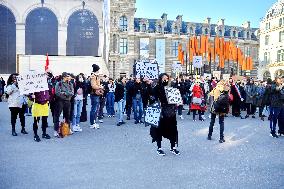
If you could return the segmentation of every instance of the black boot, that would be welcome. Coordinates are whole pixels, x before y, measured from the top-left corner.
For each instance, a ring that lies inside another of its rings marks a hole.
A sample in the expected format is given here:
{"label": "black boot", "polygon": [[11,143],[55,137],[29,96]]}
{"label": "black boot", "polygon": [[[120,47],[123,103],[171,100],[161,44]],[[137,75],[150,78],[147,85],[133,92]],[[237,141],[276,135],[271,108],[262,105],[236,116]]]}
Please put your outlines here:
{"label": "black boot", "polygon": [[209,140],[213,140],[212,139],[211,135],[208,135],[207,139]]}
{"label": "black boot", "polygon": [[22,134],[28,134],[28,131],[27,133],[24,127],[23,127],[21,131]]}
{"label": "black boot", "polygon": [[15,130],[12,131],[12,136],[17,136],[17,134]]}
{"label": "black boot", "polygon": [[41,141],[38,135],[35,135],[34,137],[34,141],[39,142]]}
{"label": "black boot", "polygon": [[224,137],[220,137],[219,143],[224,143],[225,142]]}

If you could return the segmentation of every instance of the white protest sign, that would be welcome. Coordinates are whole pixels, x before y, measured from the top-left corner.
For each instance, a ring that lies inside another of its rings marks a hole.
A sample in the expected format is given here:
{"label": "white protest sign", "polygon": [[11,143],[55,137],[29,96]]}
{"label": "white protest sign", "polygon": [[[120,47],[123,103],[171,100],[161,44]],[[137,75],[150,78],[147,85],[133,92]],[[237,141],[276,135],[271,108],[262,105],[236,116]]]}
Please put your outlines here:
{"label": "white protest sign", "polygon": [[212,75],[207,73],[204,73],[204,78],[206,78],[211,79],[212,77]]}
{"label": "white protest sign", "polygon": [[152,104],[154,105],[150,105],[146,108],[145,113],[145,124],[148,124],[153,126],[158,127],[160,118],[161,110],[161,109],[158,104]]}
{"label": "white protest sign", "polygon": [[17,80],[20,92],[21,95],[33,93],[42,91],[49,90],[47,81],[47,77],[45,72],[40,72],[33,71],[17,76]]}
{"label": "white protest sign", "polygon": [[179,89],[171,87],[165,87],[165,91],[168,103],[169,104],[173,104],[182,105],[183,103],[183,102]]}
{"label": "white protest sign", "polygon": [[213,77],[216,77],[218,81],[219,80],[221,79],[221,71],[213,71]]}
{"label": "white protest sign", "polygon": [[223,74],[222,76],[223,80],[229,80],[230,78],[230,74]]}
{"label": "white protest sign", "polygon": [[159,68],[157,63],[143,62],[137,62],[135,65],[135,70],[136,74],[135,72],[136,77],[142,77],[147,78],[151,80],[156,79],[158,79],[159,73]]}
{"label": "white protest sign", "polygon": [[181,73],[182,71],[182,66],[180,62],[176,61],[172,64],[172,71],[175,73]]}
{"label": "white protest sign", "polygon": [[193,56],[193,67],[196,68],[202,68],[203,65],[202,60],[202,56]]}

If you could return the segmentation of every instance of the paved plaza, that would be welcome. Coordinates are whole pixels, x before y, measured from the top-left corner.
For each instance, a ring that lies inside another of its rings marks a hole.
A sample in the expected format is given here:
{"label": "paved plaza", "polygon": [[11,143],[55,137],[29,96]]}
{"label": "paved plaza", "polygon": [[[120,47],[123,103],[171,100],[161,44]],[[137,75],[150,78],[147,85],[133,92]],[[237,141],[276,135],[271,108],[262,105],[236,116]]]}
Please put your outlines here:
{"label": "paved plaza", "polygon": [[[82,123],[83,131],[63,139],[53,138],[49,140],[43,140],[39,143],[33,142],[32,117],[26,117],[28,135],[21,135],[19,122],[17,122],[18,137],[11,136],[10,119],[10,114],[6,103],[0,103],[0,163],[0,189],[54,189],[58,188],[75,189],[83,188],[102,189],[157,189],[172,189],[177,188],[182,189],[205,188],[227,189],[231,188],[250,189],[259,188],[268,189],[272,188],[279,189],[284,187],[284,137],[276,139],[269,136],[269,122],[251,118],[243,120],[229,116],[225,121],[225,143],[219,144],[219,134],[218,123],[213,134],[213,141],[206,140],[208,130],[209,118],[204,122],[193,122],[191,116],[186,116],[184,111],[185,120],[178,120],[180,156],[175,156],[169,152],[169,142],[165,139],[162,144],[167,156],[161,157],[156,154],[156,145],[151,143],[151,138],[149,134],[149,128],[142,125],[135,125],[133,120],[118,128],[115,124],[115,118],[106,118],[99,130],[90,129],[87,123]],[[49,123],[48,133],[52,136],[53,132],[51,117]]]}

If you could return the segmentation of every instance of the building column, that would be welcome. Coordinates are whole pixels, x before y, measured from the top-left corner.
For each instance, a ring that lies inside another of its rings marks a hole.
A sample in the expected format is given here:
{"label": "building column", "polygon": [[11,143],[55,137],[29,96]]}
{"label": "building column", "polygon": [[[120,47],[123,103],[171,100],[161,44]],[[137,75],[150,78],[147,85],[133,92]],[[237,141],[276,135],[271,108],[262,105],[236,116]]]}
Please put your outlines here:
{"label": "building column", "polygon": [[63,55],[65,56],[67,52],[66,49],[67,51],[66,47],[67,41],[67,25],[60,25],[58,28],[58,55]]}
{"label": "building column", "polygon": [[17,23],[16,26],[16,54],[23,54],[24,56],[25,52],[25,24],[21,23]]}
{"label": "building column", "polygon": [[99,43],[98,52],[98,56],[104,57],[103,56],[103,50],[104,38],[104,34],[103,27],[101,26],[99,26]]}

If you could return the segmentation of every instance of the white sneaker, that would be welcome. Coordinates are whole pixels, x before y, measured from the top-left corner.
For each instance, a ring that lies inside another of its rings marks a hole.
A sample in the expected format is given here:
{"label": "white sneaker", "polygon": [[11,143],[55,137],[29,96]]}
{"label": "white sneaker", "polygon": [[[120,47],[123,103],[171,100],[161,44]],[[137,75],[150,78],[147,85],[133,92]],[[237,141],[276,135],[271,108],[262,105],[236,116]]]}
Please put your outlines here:
{"label": "white sneaker", "polygon": [[70,135],[74,134],[73,133],[72,129],[70,129]]}
{"label": "white sneaker", "polygon": [[96,127],[94,123],[93,125],[90,125],[90,128],[93,129]]}
{"label": "white sneaker", "polygon": [[73,126],[73,131],[76,132],[81,132],[83,130],[78,126]]}
{"label": "white sneaker", "polygon": [[179,116],[181,120],[184,120],[184,117],[181,115]]}
{"label": "white sneaker", "polygon": [[211,119],[211,114],[209,114],[208,118]]}
{"label": "white sneaker", "polygon": [[101,119],[97,120],[101,123],[103,123],[103,120]]}
{"label": "white sneaker", "polygon": [[59,133],[56,131],[54,131],[54,137],[59,137]]}
{"label": "white sneaker", "polygon": [[99,124],[95,124],[95,129],[100,129]]}
{"label": "white sneaker", "polygon": [[206,119],[205,115],[201,115],[201,116],[205,121]]}

